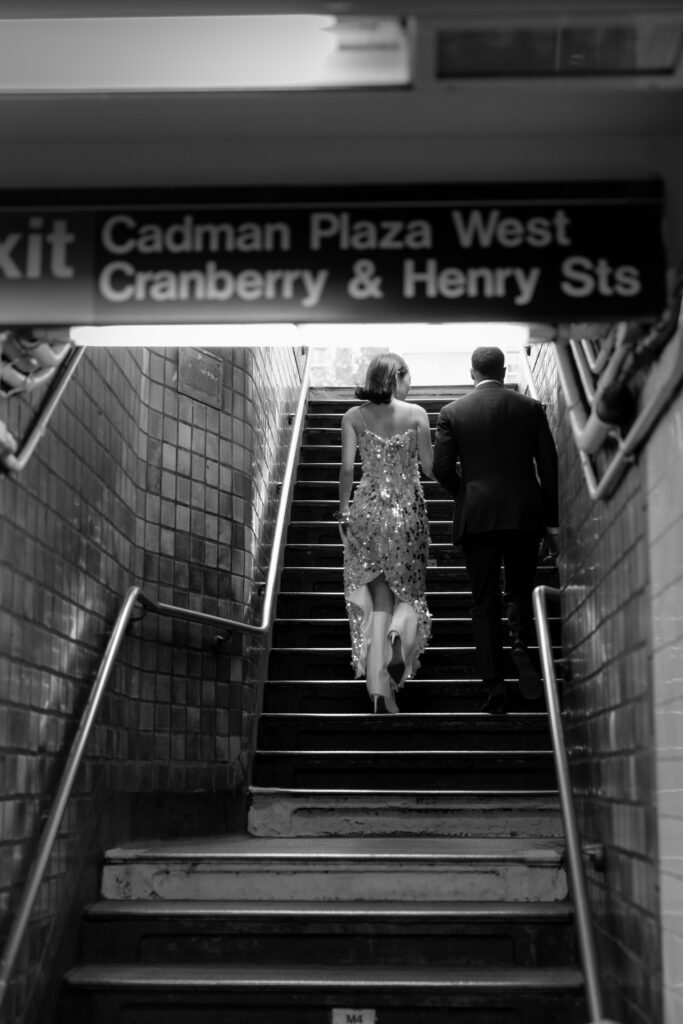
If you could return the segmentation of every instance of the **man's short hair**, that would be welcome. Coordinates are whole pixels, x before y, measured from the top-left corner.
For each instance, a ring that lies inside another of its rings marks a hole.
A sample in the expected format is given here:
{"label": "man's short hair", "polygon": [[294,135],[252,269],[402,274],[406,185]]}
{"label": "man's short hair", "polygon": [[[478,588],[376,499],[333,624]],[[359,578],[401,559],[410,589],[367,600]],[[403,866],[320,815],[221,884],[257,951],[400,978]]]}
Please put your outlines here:
{"label": "man's short hair", "polygon": [[505,357],[503,352],[500,348],[493,346],[483,346],[475,349],[471,358],[471,364],[473,369],[486,378],[502,379],[505,367]]}

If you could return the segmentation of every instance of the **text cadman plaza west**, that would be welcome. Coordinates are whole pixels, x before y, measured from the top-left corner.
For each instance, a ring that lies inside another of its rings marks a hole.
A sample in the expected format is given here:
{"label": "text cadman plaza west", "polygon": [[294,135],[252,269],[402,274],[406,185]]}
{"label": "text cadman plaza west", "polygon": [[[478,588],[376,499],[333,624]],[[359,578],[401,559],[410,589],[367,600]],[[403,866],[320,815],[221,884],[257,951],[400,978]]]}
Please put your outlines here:
{"label": "text cadman plaza west", "polygon": [[0,299],[9,322],[88,324],[214,322],[327,322],[500,320],[512,322],[620,319],[659,315],[665,302],[665,258],[661,236],[662,192],[658,183],[600,183],[500,186],[415,186],[409,189],[293,190],[258,192],[60,193],[49,195],[12,193],[0,195]]}

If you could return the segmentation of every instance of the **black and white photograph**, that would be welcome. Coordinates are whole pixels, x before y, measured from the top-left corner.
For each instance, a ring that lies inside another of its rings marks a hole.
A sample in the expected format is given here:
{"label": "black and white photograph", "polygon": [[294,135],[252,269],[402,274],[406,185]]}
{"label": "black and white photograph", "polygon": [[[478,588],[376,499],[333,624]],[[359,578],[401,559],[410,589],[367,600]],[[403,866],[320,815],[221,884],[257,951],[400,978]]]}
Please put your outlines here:
{"label": "black and white photograph", "polygon": [[683,1024],[683,5],[677,0],[6,0],[0,6],[0,1024]]}

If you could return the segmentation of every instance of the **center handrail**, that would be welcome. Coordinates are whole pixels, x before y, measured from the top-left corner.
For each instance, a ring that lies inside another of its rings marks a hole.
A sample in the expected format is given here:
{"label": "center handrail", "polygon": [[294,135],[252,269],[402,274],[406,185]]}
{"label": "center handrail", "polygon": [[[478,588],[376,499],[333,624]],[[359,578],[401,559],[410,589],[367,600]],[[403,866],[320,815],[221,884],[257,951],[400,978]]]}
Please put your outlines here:
{"label": "center handrail", "polygon": [[574,899],[579,949],[584,975],[587,999],[591,1022],[604,1021],[603,1003],[592,924],[587,894],[582,852],[578,829],[566,747],[557,691],[557,680],[552,653],[552,644],[548,617],[547,602],[549,598],[560,600],[563,593],[557,588],[543,585],[535,588],[533,595],[533,604],[543,672],[543,680],[550,722],[554,758],[558,782],[560,804],[566,839],[568,867],[572,894]]}
{"label": "center handrail", "polygon": [[52,804],[41,833],[36,853],[21,894],[0,960],[0,1011],[7,993],[11,977],[49,861],[83,756],[105,693],[110,676],[136,606],[161,614],[227,630],[265,636],[272,626],[275,590],[294,474],[307,401],[311,359],[308,347],[302,372],[300,391],[281,488],[262,611],[262,621],[258,625],[221,617],[187,608],[157,602],[143,594],[139,585],[129,588],[121,605],[75,735]]}

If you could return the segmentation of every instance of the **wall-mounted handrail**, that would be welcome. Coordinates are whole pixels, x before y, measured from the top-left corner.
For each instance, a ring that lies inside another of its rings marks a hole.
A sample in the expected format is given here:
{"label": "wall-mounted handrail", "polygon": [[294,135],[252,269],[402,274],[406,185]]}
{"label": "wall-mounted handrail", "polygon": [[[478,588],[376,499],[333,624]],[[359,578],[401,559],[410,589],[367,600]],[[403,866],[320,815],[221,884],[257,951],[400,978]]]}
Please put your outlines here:
{"label": "wall-mounted handrail", "polygon": [[570,338],[569,344],[573,355],[580,381],[588,403],[592,404],[596,396],[596,388],[594,380],[592,379],[587,360],[585,356],[585,352],[578,339]]}
{"label": "wall-mounted handrail", "polygon": [[5,998],[15,963],[26,933],[30,918],[87,744],[120,648],[136,605],[158,613],[221,629],[265,636],[271,627],[278,568],[307,400],[310,374],[310,349],[307,349],[302,373],[300,393],[292,430],[277,514],[260,625],[250,624],[189,609],[157,602],[143,594],[139,586],[130,587],[124,598],[96,675],[88,700],[84,709],[54,798],[39,840],[38,848],[16,910],[0,960],[0,1011]]}
{"label": "wall-mounted handrail", "polygon": [[571,357],[565,340],[559,339],[553,342],[560,385],[565,398],[565,406],[573,436],[577,447],[585,480],[591,499],[595,501],[607,499],[658,421],[663,411],[675,395],[683,382],[683,304],[679,312],[678,325],[665,350],[673,353],[672,363],[660,386],[655,388],[620,443],[602,475],[598,479],[587,451],[597,451],[596,444],[601,435],[607,436],[614,428],[602,423],[594,411],[588,417],[572,373]]}
{"label": "wall-mounted handrail", "polygon": [[3,468],[8,472],[21,472],[26,466],[41,439],[45,433],[50,420],[61,399],[66,388],[85,352],[85,348],[75,348],[66,356],[56,371],[42,405],[19,450],[14,454],[6,454],[1,460]]}
{"label": "wall-mounted handrail", "polygon": [[37,851],[22,892],[0,961],[0,1008],[6,994],[13,968],[29,922],[31,912],[39,891],[80,764],[116,658],[124,637],[140,592],[140,587],[133,587],[128,590],[119,612],[100,664],[67,759],[52,805],[41,834]]}
{"label": "wall-mounted handrail", "polygon": [[584,975],[587,999],[591,1022],[599,1022],[604,1020],[602,995],[582,857],[582,849],[579,836],[566,748],[557,691],[557,681],[552,654],[552,644],[548,617],[547,602],[549,598],[561,600],[561,590],[548,586],[539,586],[533,592],[533,602],[543,673],[543,680],[549,716],[562,817],[566,837],[568,869],[575,910],[579,949]]}
{"label": "wall-mounted handrail", "polygon": [[599,376],[607,365],[611,356],[616,340],[616,336],[611,330],[607,339],[600,344],[599,350],[597,356],[593,353],[590,340],[586,338],[581,338],[580,343],[587,363],[590,370],[594,375]]}
{"label": "wall-mounted handrail", "polygon": [[526,385],[528,389],[529,396],[535,400],[539,401],[539,395],[529,357],[526,344],[519,347],[523,371],[526,379]]}

